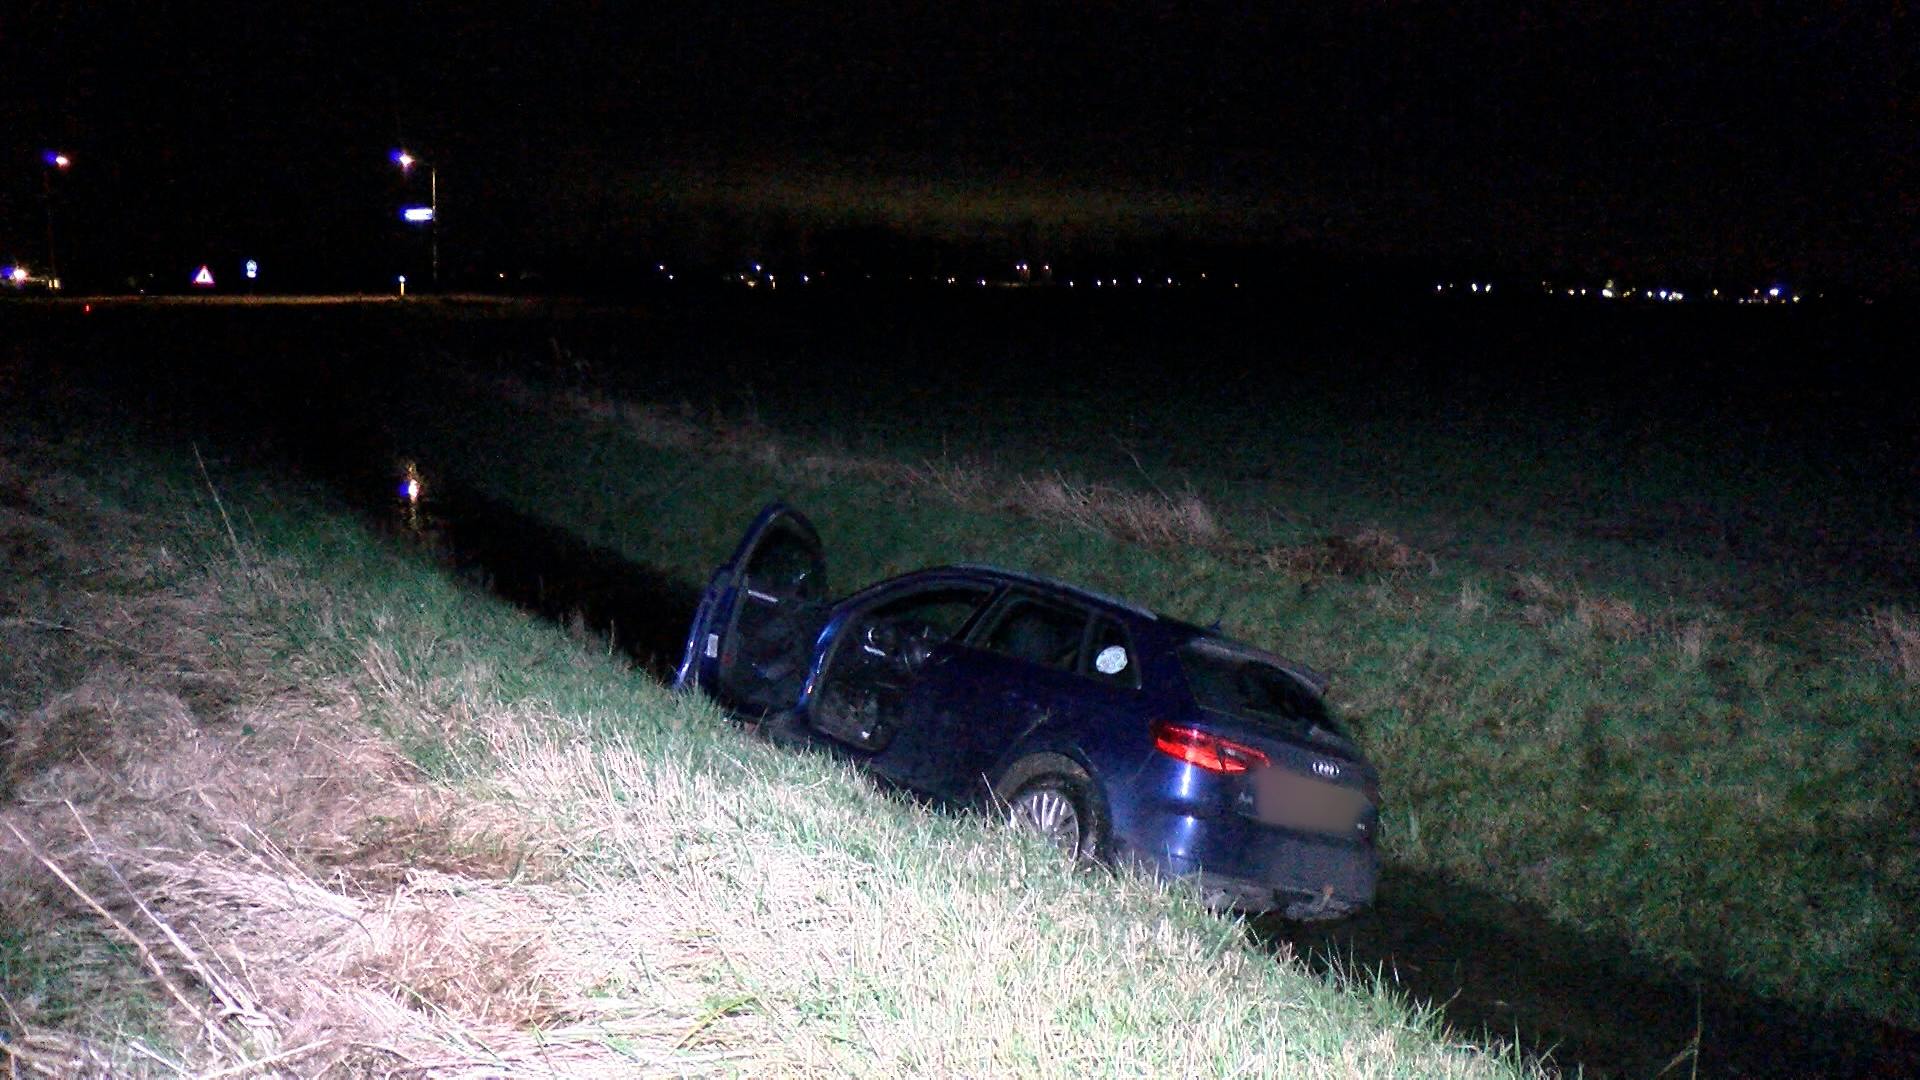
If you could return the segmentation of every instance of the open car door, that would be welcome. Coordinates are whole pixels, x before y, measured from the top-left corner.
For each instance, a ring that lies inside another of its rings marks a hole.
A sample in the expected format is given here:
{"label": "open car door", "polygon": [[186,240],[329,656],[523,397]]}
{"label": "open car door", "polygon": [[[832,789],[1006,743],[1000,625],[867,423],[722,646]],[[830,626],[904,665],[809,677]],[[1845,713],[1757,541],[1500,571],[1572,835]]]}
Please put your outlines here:
{"label": "open car door", "polygon": [[782,710],[796,705],[805,682],[815,642],[829,609],[823,549],[815,529],[799,512],[775,502],[761,511],[727,563],[717,569],[695,613],[675,687],[698,687],[727,706],[751,710]]}

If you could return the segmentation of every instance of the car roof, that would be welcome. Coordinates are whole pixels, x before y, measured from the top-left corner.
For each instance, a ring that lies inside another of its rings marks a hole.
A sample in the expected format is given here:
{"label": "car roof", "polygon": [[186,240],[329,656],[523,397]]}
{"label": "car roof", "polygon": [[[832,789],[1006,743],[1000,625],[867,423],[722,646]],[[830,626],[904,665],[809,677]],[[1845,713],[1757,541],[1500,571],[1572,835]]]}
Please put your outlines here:
{"label": "car roof", "polygon": [[928,569],[926,573],[954,571],[1061,592],[1159,624],[1168,636],[1169,645],[1192,643],[1272,664],[1300,679],[1316,694],[1324,694],[1330,684],[1325,674],[1305,665],[1249,643],[1222,635],[1217,628],[1209,628],[1163,615],[1124,599],[1044,575],[981,563],[961,563]]}
{"label": "car roof", "polygon": [[989,576],[1073,595],[1079,598],[1126,612],[1142,619],[1156,621],[1161,618],[1156,612],[1129,601],[1048,576],[981,563],[954,564],[953,569]]}

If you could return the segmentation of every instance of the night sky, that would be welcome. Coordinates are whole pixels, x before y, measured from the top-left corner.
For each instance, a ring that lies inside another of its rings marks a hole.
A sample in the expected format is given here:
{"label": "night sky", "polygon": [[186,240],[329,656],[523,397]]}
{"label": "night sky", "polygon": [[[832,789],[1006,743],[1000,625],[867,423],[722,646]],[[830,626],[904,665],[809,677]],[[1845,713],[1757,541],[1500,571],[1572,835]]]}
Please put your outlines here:
{"label": "night sky", "polygon": [[1621,271],[1735,278],[1783,273],[1802,281],[1875,289],[1920,287],[1915,225],[1920,203],[1920,30],[1910,16],[1751,7],[1705,12],[1674,4],[1544,5],[1545,14],[1460,16],[1431,5],[1329,5],[1306,14],[1186,5],[918,4],[413,4],[141,3],[11,0],[0,9],[0,258],[36,259],[45,248],[41,150],[58,146],[76,161],[53,185],[68,263],[118,275],[259,250],[263,258],[351,275],[397,243],[396,206],[416,195],[385,155],[399,143],[438,166],[449,260],[474,270],[668,252],[724,260],[771,231],[883,223],[911,236],[1012,236],[1040,251],[1149,233],[1306,247],[1344,258],[1415,260],[1520,273]]}

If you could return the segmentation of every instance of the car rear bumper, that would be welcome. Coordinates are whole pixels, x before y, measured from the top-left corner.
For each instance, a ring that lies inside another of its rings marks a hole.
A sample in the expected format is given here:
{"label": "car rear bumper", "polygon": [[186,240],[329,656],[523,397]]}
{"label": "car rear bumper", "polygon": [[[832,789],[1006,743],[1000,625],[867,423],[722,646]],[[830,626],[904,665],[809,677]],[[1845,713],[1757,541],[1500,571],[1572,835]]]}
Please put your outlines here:
{"label": "car rear bumper", "polygon": [[1279,911],[1302,921],[1338,918],[1373,903],[1381,862],[1376,848],[1362,841],[1321,836],[1268,826],[1240,818],[1222,821],[1172,814],[1166,828],[1153,831],[1172,842],[1126,845],[1133,859],[1164,875],[1196,881],[1210,907],[1252,913]]}

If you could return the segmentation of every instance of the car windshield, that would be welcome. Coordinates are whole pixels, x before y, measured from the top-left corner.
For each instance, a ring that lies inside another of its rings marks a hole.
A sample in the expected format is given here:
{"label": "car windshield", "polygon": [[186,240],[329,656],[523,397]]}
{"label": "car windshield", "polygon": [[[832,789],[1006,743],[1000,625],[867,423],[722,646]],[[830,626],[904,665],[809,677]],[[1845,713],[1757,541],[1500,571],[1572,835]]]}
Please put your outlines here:
{"label": "car windshield", "polygon": [[1215,638],[1198,638],[1181,648],[1178,656],[1197,703],[1203,707],[1269,725],[1291,737],[1326,738],[1349,742],[1348,735],[1331,716],[1322,697],[1304,680],[1273,659],[1250,648]]}

